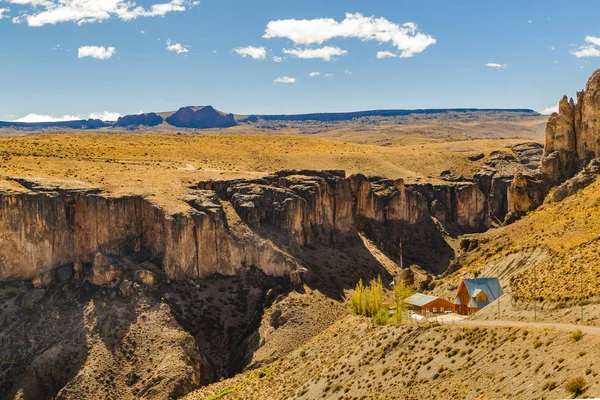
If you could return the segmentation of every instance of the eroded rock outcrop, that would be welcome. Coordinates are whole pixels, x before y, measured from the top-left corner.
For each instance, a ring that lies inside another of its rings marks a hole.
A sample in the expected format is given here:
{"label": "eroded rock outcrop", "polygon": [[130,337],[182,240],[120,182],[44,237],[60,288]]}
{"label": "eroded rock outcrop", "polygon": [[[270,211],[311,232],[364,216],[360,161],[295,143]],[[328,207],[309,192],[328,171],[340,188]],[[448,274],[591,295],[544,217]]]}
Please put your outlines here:
{"label": "eroded rock outcrop", "polygon": [[596,70],[587,82],[585,90],[577,93],[577,102],[564,96],[559,103],[559,112],[551,115],[547,123],[544,150],[539,173],[528,176],[516,176],[509,192],[510,199],[509,214],[507,218],[514,219],[541,205],[551,188],[562,183],[571,178],[585,167],[591,160],[600,156],[600,70]]}

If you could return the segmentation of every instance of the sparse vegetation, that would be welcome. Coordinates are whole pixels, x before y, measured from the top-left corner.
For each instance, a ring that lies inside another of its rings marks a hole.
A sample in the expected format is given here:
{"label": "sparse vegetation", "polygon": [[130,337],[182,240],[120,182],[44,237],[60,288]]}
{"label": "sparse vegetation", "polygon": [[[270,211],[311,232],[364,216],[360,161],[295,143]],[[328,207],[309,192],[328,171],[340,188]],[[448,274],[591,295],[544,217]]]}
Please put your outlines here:
{"label": "sparse vegetation", "polygon": [[565,388],[568,393],[576,397],[581,395],[585,390],[587,383],[583,377],[580,376],[578,377],[573,378],[566,383]]}
{"label": "sparse vegetation", "polygon": [[575,343],[575,342],[579,342],[583,337],[584,335],[582,331],[580,330],[575,330],[577,331],[573,331],[570,335],[570,340]]}

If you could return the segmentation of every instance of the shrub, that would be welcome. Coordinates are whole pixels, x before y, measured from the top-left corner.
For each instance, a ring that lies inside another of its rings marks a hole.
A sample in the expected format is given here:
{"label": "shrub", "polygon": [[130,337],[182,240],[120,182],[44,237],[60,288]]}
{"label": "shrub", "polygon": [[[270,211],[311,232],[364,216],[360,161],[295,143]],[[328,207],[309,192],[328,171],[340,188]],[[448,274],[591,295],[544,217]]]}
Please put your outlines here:
{"label": "shrub", "polygon": [[379,325],[384,325],[388,322],[389,318],[389,311],[385,309],[379,309],[377,313],[372,318],[373,322]]}
{"label": "shrub", "polygon": [[556,388],[557,384],[555,381],[549,381],[545,383],[543,389],[544,390],[552,391],[553,390]]}
{"label": "shrub", "polygon": [[582,331],[580,330],[576,330],[578,331],[571,332],[570,340],[573,342],[577,342],[581,340],[582,339],[584,335]]}
{"label": "shrub", "polygon": [[567,382],[567,383],[565,387],[568,393],[569,393],[576,397],[580,395],[584,392],[587,383],[583,377],[576,377]]}

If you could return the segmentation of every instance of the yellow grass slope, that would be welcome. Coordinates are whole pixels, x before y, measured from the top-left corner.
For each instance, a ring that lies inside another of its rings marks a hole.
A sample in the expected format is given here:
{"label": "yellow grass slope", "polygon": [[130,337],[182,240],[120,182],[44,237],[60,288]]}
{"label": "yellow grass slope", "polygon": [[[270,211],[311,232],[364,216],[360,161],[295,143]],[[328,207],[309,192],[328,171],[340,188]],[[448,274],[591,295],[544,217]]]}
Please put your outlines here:
{"label": "yellow grass slope", "polygon": [[467,254],[463,267],[448,279],[447,286],[455,286],[461,276],[479,273],[486,275],[502,274],[505,285],[510,284],[511,298],[515,301],[532,302],[535,284],[538,302],[549,302],[559,307],[578,303],[582,280],[585,303],[597,303],[600,299],[600,233],[600,180],[595,183],[558,203],[547,204],[532,212],[512,225],[490,231],[476,238],[482,243],[473,251]]}
{"label": "yellow grass slope", "polygon": [[[171,211],[180,211],[186,208],[179,198],[191,184],[201,180],[255,177],[283,169],[343,169],[350,173],[360,173],[396,178],[404,178],[408,181],[437,181],[442,170],[449,169],[469,177],[478,169],[483,161],[471,162],[467,157],[473,153],[487,153],[523,141],[522,139],[484,140],[461,142],[420,144],[392,147],[364,145],[321,139],[293,136],[259,135],[205,136],[171,135],[48,134],[16,137],[0,138],[0,177],[23,176],[83,181],[116,194],[133,193],[147,196]],[[9,183],[4,183],[5,188],[15,188]]]}

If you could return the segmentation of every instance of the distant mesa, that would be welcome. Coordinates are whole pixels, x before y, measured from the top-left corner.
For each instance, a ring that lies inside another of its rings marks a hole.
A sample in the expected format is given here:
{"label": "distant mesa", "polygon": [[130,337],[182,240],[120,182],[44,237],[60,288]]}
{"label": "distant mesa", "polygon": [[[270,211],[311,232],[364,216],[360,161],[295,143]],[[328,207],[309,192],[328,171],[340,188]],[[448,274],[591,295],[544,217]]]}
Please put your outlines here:
{"label": "distant mesa", "polygon": [[119,117],[117,121],[114,125],[116,127],[129,127],[146,126],[150,127],[157,126],[163,123],[163,118],[155,113],[151,112],[153,113],[149,113],[134,115],[127,115],[123,117]]}
{"label": "distant mesa", "polygon": [[176,127],[185,128],[195,128],[199,129],[214,128],[225,128],[239,125],[232,114],[226,114],[215,109],[211,106],[205,106],[203,107],[186,107],[180,108],[177,112],[166,118],[166,122]]}

